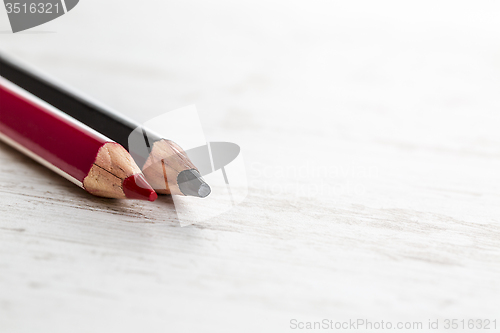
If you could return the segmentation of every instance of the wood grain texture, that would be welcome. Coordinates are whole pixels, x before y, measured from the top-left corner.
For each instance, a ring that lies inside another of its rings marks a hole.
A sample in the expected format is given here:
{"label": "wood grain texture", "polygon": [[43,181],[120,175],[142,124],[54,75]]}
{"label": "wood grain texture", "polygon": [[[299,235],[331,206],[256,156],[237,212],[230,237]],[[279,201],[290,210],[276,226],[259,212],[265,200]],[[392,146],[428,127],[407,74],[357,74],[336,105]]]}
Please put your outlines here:
{"label": "wood grain texture", "polygon": [[146,178],[153,188],[160,194],[165,194],[184,195],[179,187],[178,180],[179,173],[185,170],[197,169],[189,159],[185,151],[174,142],[170,140],[159,140],[153,144],[150,155],[142,167],[143,172]]}
{"label": "wood grain texture", "polygon": [[[241,145],[249,180],[249,195],[241,205],[207,222],[186,227],[179,226],[171,199],[165,196],[152,203],[101,199],[92,196],[5,145],[0,144],[0,332],[291,332],[290,318],[305,321],[363,319],[391,321],[418,321],[479,318],[499,319],[500,297],[500,99],[500,38],[499,4],[489,3],[474,8],[453,2],[406,4],[387,2],[307,2],[284,5],[274,1],[233,4],[218,2],[163,3],[154,11],[142,7],[130,12],[122,2],[87,0],[62,18],[39,28],[57,33],[12,35],[0,34],[1,49],[31,63],[142,122],[166,111],[196,103],[209,141],[231,141]],[[111,28],[108,13],[116,14]]]}
{"label": "wood grain texture", "polygon": [[121,145],[112,142],[105,144],[99,148],[95,161],[83,182],[84,188],[90,193],[97,196],[109,198],[126,198],[123,185],[126,178],[136,174],[141,174],[141,171],[131,156]]}

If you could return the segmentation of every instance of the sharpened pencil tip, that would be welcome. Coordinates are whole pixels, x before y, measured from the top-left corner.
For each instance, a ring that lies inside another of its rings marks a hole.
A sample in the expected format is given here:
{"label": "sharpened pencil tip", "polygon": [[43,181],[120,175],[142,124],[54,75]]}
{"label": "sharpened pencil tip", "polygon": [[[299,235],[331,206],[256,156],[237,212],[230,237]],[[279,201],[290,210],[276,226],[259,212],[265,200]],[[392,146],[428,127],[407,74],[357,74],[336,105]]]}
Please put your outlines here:
{"label": "sharpened pencil tip", "polygon": [[127,198],[132,199],[137,199],[141,200],[154,201],[158,198],[156,193],[146,180],[142,174],[135,174],[128,177],[123,181],[123,190]]}
{"label": "sharpened pencil tip", "polygon": [[179,188],[184,195],[189,196],[193,196],[203,198],[207,196],[211,193],[211,189],[209,185],[204,181],[198,171],[194,169],[185,170],[180,173],[177,178],[177,181]]}

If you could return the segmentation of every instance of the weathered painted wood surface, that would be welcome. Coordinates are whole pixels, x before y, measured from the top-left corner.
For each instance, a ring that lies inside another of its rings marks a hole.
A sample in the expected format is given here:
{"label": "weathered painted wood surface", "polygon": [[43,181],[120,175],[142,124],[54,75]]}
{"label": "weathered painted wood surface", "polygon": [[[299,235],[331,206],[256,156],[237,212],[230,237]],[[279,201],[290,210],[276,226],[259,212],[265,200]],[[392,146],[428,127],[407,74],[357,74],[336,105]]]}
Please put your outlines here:
{"label": "weathered painted wood surface", "polygon": [[153,203],[99,199],[93,197],[5,145],[0,144],[0,332],[290,332],[290,320],[309,321],[327,319],[337,321],[362,318],[374,321],[418,321],[479,318],[495,320],[500,329],[500,188],[500,36],[499,4],[487,3],[470,8],[454,2],[419,3],[412,6],[386,2],[343,3],[307,2],[286,5],[266,2],[238,4],[192,2],[180,4],[162,2],[154,12],[143,6],[131,11],[122,1],[86,0],[62,18],[29,32],[10,35],[5,13],[0,11],[0,49],[31,63],[140,121],[177,108],[196,103],[209,140],[236,141],[242,148],[249,181],[249,196],[237,207],[207,222],[181,228],[168,196]]}

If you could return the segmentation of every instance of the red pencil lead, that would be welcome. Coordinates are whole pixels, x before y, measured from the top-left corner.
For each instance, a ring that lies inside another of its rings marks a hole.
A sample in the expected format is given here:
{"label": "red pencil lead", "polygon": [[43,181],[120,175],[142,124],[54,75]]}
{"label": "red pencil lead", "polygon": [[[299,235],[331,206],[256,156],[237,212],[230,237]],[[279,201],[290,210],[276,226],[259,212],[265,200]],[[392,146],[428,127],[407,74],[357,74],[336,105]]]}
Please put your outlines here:
{"label": "red pencil lead", "polygon": [[131,199],[135,199],[153,201],[157,200],[157,194],[147,182],[142,174],[135,174],[128,177],[123,181],[123,190],[127,198]]}

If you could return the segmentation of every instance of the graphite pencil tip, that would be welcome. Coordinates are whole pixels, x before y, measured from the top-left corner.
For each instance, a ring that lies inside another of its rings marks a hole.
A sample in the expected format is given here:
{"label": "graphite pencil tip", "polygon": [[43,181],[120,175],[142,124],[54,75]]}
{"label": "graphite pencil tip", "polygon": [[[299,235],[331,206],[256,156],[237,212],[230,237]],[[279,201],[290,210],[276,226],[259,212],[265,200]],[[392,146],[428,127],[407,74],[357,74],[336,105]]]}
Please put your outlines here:
{"label": "graphite pencil tip", "polygon": [[123,191],[126,197],[130,199],[137,199],[141,200],[154,201],[158,198],[156,193],[146,180],[142,174],[135,174],[128,177],[123,181]]}
{"label": "graphite pencil tip", "polygon": [[189,196],[193,196],[203,198],[207,196],[211,193],[211,189],[209,185],[204,181],[198,171],[194,169],[184,170],[178,174],[177,181],[179,188],[184,195]]}

